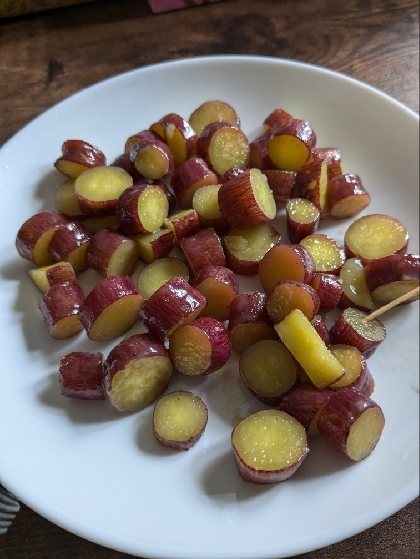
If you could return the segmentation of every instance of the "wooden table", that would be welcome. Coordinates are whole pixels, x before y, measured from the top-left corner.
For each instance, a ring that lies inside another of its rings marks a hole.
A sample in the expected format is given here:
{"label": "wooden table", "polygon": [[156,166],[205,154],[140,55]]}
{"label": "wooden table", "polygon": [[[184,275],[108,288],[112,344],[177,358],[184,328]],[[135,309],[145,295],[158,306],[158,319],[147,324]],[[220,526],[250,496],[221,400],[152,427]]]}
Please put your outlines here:
{"label": "wooden table", "polygon": [[[137,67],[170,59],[212,54],[253,54],[283,57],[316,64],[344,73],[368,83],[392,96],[418,113],[419,107],[419,14],[417,1],[357,0],[338,2],[331,0],[228,0],[195,8],[157,15],[152,14],[145,0],[96,1],[94,2],[35,14],[0,20],[0,145],[37,115],[74,92],[105,78]],[[122,559],[128,555],[98,546],[60,529],[23,505],[20,513],[7,534],[0,537],[0,559]],[[418,503],[417,499],[390,518],[358,535],[324,549],[301,555],[305,559],[412,559],[419,557],[419,526]]]}

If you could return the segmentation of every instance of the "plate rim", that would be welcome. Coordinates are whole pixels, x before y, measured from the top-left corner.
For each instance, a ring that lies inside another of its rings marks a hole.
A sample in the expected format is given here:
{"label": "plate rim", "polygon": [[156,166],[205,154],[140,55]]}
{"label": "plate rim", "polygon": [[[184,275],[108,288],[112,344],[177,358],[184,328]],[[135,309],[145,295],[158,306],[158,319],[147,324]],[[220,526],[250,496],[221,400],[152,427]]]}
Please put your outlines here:
{"label": "plate rim", "polygon": [[[205,55],[158,62],[149,64],[110,76],[83,88],[62,99],[32,119],[8,139],[0,148],[0,158],[5,148],[9,149],[12,144],[17,141],[20,134],[57,107],[99,86],[105,86],[110,82],[116,81],[131,74],[139,74],[150,69],[163,69],[167,66],[173,66],[186,64],[191,65],[203,62],[214,62],[218,61],[231,62],[238,62],[271,63],[277,65],[297,66],[352,82],[359,87],[363,87],[397,106],[419,121],[419,115],[413,110],[384,92],[369,84],[337,71],[313,64],[295,60],[268,56],[252,55]],[[366,529],[387,518],[408,504],[413,500],[413,490],[407,486],[404,491],[399,493],[398,504],[393,503],[384,514],[382,506],[372,522],[366,525]],[[115,548],[91,538],[87,532],[78,532],[63,523],[58,522],[43,511],[43,507],[33,503],[29,504],[27,500],[21,499],[25,504],[56,525],[82,537],[103,546],[124,551],[122,547]],[[294,555],[305,552],[312,551],[348,538],[361,532],[354,527],[354,531],[349,531],[346,536],[334,539],[329,543],[324,543],[318,547],[301,547]],[[415,479],[409,487],[416,485]],[[19,494],[12,486],[12,492]],[[134,553],[127,548],[126,553]],[[414,500],[418,495],[418,490]],[[226,558],[231,556],[226,554]]]}
{"label": "plate rim", "polygon": [[114,74],[85,86],[53,104],[34,117],[25,124],[16,132],[5,141],[0,147],[0,152],[19,134],[34,122],[55,108],[73,98],[83,94],[89,90],[129,75],[155,68],[175,65],[192,64],[202,62],[212,62],[220,60],[230,61],[234,62],[239,61],[243,62],[248,61],[278,64],[283,64],[291,66],[296,66],[319,72],[347,80],[379,95],[384,99],[398,106],[419,120],[420,115],[415,111],[389,94],[372,85],[367,82],[354,77],[342,72],[313,63],[280,57],[261,55],[225,54],[210,55],[210,54],[161,61],[149,64]]}

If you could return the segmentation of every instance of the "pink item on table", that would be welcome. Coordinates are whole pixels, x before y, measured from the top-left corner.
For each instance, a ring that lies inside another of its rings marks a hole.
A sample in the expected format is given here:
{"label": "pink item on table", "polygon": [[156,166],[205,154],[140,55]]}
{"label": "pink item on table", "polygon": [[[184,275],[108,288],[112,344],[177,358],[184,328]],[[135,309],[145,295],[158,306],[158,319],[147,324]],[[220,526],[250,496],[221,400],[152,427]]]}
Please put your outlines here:
{"label": "pink item on table", "polygon": [[155,13],[165,12],[185,8],[187,8],[220,1],[221,0],[148,0],[149,5],[152,11]]}

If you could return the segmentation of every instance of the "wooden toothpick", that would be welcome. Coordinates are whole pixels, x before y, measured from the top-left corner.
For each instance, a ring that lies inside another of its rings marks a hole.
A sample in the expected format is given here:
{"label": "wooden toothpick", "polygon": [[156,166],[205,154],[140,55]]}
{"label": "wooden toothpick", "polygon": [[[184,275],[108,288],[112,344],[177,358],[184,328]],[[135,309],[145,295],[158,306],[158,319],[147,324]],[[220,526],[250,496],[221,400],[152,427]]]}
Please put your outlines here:
{"label": "wooden toothpick", "polygon": [[366,321],[370,321],[374,319],[395,306],[407,300],[415,297],[420,298],[420,285],[414,289],[401,296],[387,304],[381,307],[364,318]]}

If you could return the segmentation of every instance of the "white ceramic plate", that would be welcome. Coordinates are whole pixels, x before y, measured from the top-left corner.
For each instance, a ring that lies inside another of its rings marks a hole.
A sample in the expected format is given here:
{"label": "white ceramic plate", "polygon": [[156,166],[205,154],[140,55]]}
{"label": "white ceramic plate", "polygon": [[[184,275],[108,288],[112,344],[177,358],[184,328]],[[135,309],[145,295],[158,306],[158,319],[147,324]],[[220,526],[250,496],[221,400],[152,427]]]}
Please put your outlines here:
{"label": "white ceramic plate", "polygon": [[[0,480],[26,504],[55,523],[83,537],[118,550],[150,558],[179,559],[263,559],[284,557],[319,548],[350,536],[386,518],[417,496],[419,471],[418,302],[392,311],[386,315],[387,339],[368,362],[377,384],[373,397],[382,407],[387,420],[381,441],[371,456],[360,464],[352,464],[318,439],[310,443],[311,451],[300,470],[287,482],[266,488],[243,483],[235,468],[229,444],[231,430],[239,416],[259,408],[237,382],[237,363],[234,357],[222,371],[202,381],[188,378],[173,385],[192,389],[207,401],[210,416],[207,430],[197,445],[187,453],[166,451],[153,440],[151,428],[152,407],[134,415],[122,415],[103,402],[78,402],[62,397],[56,374],[60,357],[74,349],[107,351],[113,344],[90,344],[83,334],[68,342],[53,341],[48,335],[36,306],[40,295],[28,277],[29,263],[19,258],[13,246],[17,230],[30,215],[54,206],[54,191],[62,179],[52,167],[64,140],[78,137],[102,148],[110,161],[122,152],[125,139],[171,111],[186,117],[202,102],[215,97],[231,103],[238,110],[245,131],[252,139],[262,130],[261,123],[271,110],[280,106],[297,117],[308,120],[318,135],[318,145],[340,147],[346,172],[359,172],[373,199],[368,213],[384,212],[402,220],[412,233],[409,251],[418,254],[418,116],[389,97],[354,80],[320,68],[284,60],[254,57],[210,57],[159,64],[120,75],[84,90],[47,111],[12,138],[0,151],[0,183],[1,187],[0,234],[1,287],[0,292]],[[340,241],[348,222],[327,223],[321,228]],[[242,291],[255,287],[252,280],[242,283]]]}

